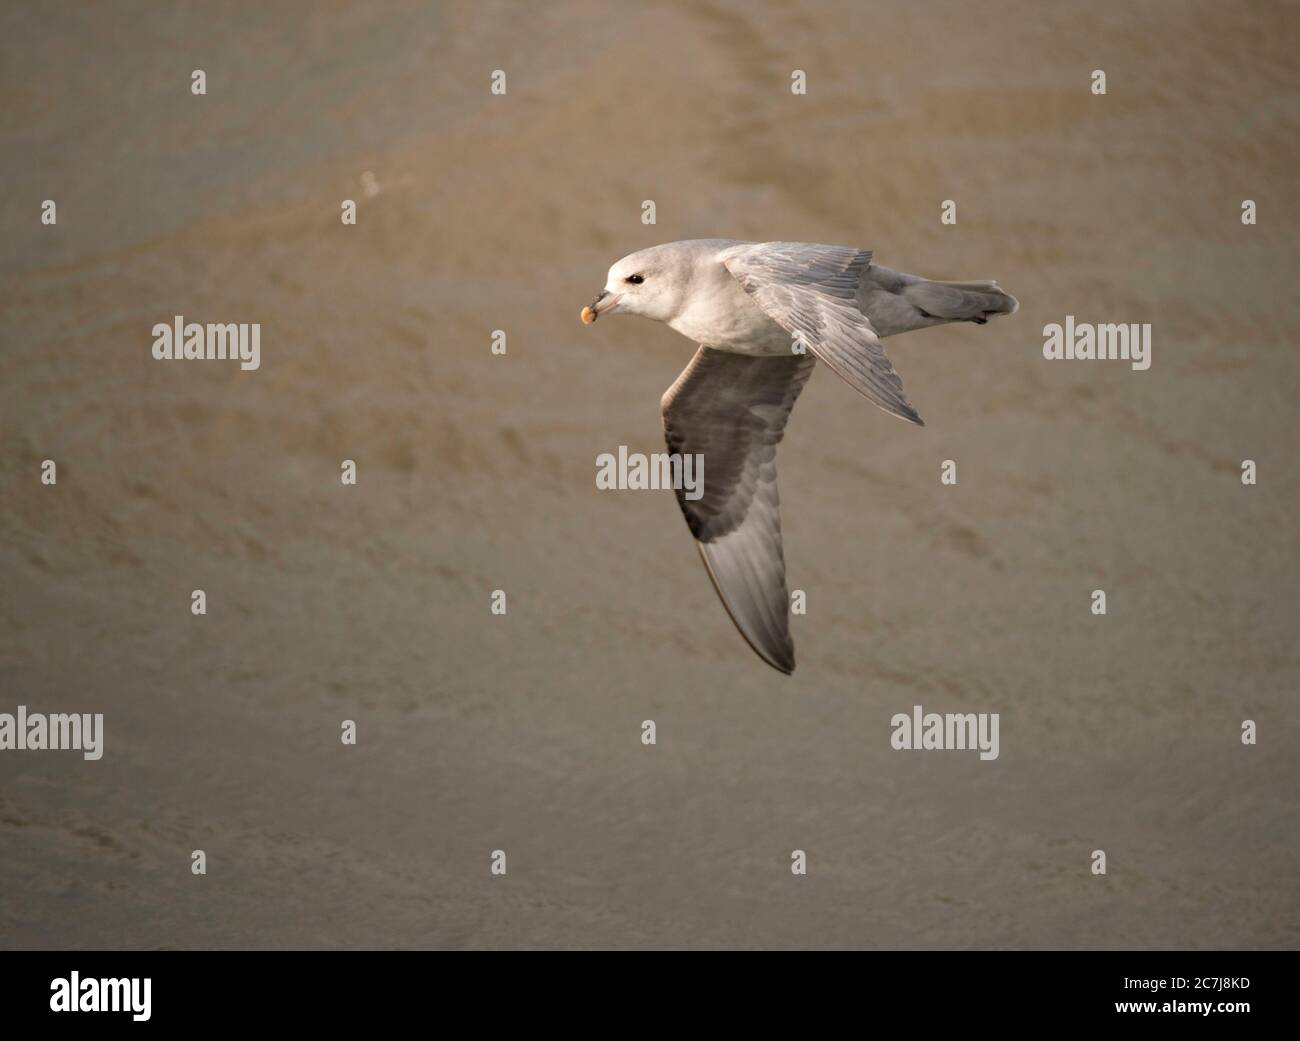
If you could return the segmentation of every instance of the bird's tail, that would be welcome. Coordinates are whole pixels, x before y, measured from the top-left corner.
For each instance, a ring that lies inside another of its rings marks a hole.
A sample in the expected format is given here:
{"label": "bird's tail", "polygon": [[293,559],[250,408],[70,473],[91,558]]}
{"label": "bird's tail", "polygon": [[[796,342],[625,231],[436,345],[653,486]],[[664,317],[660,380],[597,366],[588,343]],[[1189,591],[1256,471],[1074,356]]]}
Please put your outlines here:
{"label": "bird's tail", "polygon": [[972,321],[980,324],[997,315],[1015,313],[1019,306],[1016,299],[1000,289],[995,281],[948,282],[924,280],[905,286],[903,296],[926,317],[948,321]]}

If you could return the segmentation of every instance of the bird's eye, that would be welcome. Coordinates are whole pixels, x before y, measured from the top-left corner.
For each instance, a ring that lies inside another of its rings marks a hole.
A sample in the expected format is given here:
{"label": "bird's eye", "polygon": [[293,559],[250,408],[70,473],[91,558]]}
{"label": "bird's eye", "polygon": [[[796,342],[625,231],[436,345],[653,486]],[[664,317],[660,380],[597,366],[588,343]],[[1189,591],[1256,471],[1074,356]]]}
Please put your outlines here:
{"label": "bird's eye", "polygon": [[643,276],[639,274],[634,274],[627,277],[626,280],[629,283],[638,285],[644,282]]}

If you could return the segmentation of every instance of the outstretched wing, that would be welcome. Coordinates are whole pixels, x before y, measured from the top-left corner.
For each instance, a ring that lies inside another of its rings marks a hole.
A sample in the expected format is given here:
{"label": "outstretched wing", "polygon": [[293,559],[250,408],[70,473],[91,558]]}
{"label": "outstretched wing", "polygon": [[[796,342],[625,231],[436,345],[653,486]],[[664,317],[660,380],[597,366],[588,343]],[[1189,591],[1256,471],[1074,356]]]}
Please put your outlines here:
{"label": "outstretched wing", "polygon": [[703,496],[688,499],[688,489],[677,489],[677,498],[718,593],[739,631],[766,663],[787,674],[794,670],[794,653],[788,625],[789,600],[786,588],[774,457],[791,409],[816,363],[811,355],[765,357],[734,354],[702,346],[661,401],[666,441],[671,453],[698,454],[703,458]]}
{"label": "outstretched wing", "polygon": [[921,425],[923,421],[910,402],[875,330],[856,305],[860,278],[870,264],[872,251],[805,243],[775,242],[734,247],[722,256],[724,265],[767,316],[791,333],[801,335],[809,350],[852,386],[887,412]]}

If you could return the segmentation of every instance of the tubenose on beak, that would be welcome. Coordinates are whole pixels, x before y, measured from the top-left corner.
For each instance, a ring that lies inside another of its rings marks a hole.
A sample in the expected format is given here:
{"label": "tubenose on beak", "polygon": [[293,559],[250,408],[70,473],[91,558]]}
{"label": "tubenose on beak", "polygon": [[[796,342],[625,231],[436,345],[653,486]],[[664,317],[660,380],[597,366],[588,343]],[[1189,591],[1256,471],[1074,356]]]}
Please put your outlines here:
{"label": "tubenose on beak", "polygon": [[591,305],[583,308],[580,316],[583,323],[588,324],[594,323],[599,316],[600,312],[599,307],[600,303],[609,296],[608,290],[603,290],[593,301]]}

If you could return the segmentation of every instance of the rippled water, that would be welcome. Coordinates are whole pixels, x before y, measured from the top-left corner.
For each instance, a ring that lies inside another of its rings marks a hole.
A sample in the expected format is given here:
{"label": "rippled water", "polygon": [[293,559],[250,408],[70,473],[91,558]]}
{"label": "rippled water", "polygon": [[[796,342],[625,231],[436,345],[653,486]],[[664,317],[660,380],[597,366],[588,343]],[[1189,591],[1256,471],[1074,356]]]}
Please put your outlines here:
{"label": "rippled water", "polygon": [[[0,752],[0,943],[9,946],[841,946],[1292,947],[1296,946],[1296,389],[1297,34],[1284,6],[706,3],[223,6],[75,5],[3,12],[0,298],[0,710],[103,711],[105,755]],[[996,278],[1023,302],[1015,318],[891,339],[890,354],[928,426],[912,430],[872,409],[824,370],[813,375],[780,451],[787,568],[810,607],[794,624],[800,669],[786,680],[753,659],[718,605],[670,495],[596,492],[594,457],[619,446],[660,451],[659,397],[693,352],[669,330],[632,320],[582,328],[576,318],[618,256],[654,242],[708,235],[843,242],[873,248],[882,264],[939,278]],[[1001,714],[1001,757],[892,751],[889,718],[913,707]],[[1065,319],[1153,324],[1153,367],[1043,361],[1041,328]],[[174,319],[261,323],[261,368],[152,360],[150,328]],[[809,876],[790,876],[790,850],[808,851]],[[488,874],[493,849],[508,852],[508,877]],[[1242,719],[1258,721],[1259,745],[1239,743]],[[1094,588],[1110,596],[1105,619],[1087,609]],[[509,591],[508,616],[488,613],[496,588]],[[957,460],[958,485],[938,483],[942,460]],[[1087,870],[1095,848],[1110,857],[1105,879]],[[340,224],[341,200],[358,201],[357,226]],[[343,719],[357,721],[359,745],[339,744]],[[1244,458],[1258,461],[1259,484],[1240,485]],[[341,460],[357,461],[357,486],[340,485]],[[1258,202],[1258,225],[1239,222],[1243,198]],[[58,461],[58,485],[38,481],[44,459]],[[188,92],[193,69],[207,72],[207,96]],[[1108,72],[1106,96],[1088,91],[1094,68]],[[57,226],[38,221],[45,198],[58,202]],[[939,223],[942,200],[957,201],[958,224]],[[790,94],[792,70],[807,72],[808,95]],[[658,745],[640,744],[644,719],[657,721]],[[508,94],[489,94],[494,69],[507,72]]]}

